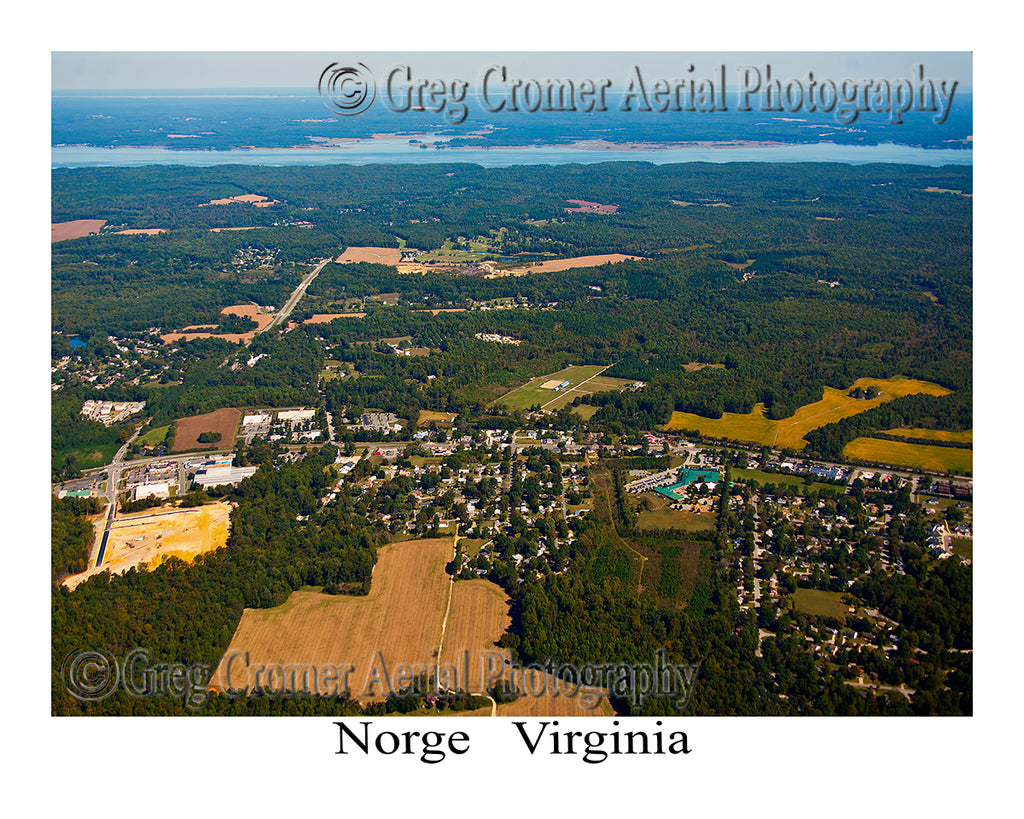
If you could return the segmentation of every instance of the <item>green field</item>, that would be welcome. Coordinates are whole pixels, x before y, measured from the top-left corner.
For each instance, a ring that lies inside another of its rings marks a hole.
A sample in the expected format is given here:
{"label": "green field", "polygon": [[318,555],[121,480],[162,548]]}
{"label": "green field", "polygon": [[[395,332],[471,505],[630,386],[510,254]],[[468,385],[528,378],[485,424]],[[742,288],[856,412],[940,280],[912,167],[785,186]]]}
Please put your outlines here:
{"label": "green field", "polygon": [[[554,411],[569,405],[578,397],[600,392],[612,392],[621,391],[631,386],[634,381],[599,375],[609,367],[596,365],[570,366],[560,371],[539,377],[495,400],[490,406],[502,405],[515,409],[529,409],[534,406]],[[569,386],[558,390],[541,388],[548,381],[569,382]],[[581,406],[574,410],[588,419],[598,409]]]}
{"label": "green field", "polygon": [[[777,447],[789,447],[799,450],[807,444],[803,437],[809,431],[878,406],[895,398],[913,394],[946,395],[951,391],[932,383],[898,376],[888,379],[860,378],[845,390],[825,386],[822,400],[800,407],[790,418],[773,420],[764,417],[764,404],[758,403],[749,414],[725,413],[718,419],[705,418],[691,413],[674,412],[665,430],[695,430],[710,437],[750,442]],[[856,399],[847,395],[855,388],[865,389],[873,386],[879,394],[873,399]]]}
{"label": "green field", "polygon": [[163,443],[170,425],[165,425],[150,430],[136,439],[137,442],[148,446],[152,446]]}
{"label": "green field", "polygon": [[842,598],[848,597],[847,593],[798,588],[793,595],[793,602],[796,610],[804,614],[815,616],[832,617],[844,621],[849,614],[849,606],[842,602]]}
{"label": "green field", "polygon": [[[511,391],[493,402],[492,406],[501,405],[514,409],[529,409],[534,406],[542,406],[560,398],[581,383],[595,376],[608,367],[598,365],[586,365],[582,366],[571,366],[557,372],[537,377],[520,387]],[[542,389],[541,385],[549,381],[569,381],[570,387],[563,390]]]}
{"label": "green field", "polygon": [[955,472],[961,474],[971,474],[973,466],[973,451],[965,448],[933,446],[891,441],[873,438],[857,438],[847,444],[843,451],[844,456],[868,462],[922,469],[941,472]]}
{"label": "green field", "polygon": [[955,554],[963,558],[973,560],[973,538],[952,538],[951,543],[952,549]]}
{"label": "green field", "polygon": [[71,456],[75,458],[75,464],[78,469],[86,469],[103,466],[111,462],[121,445],[117,442],[109,444],[102,444],[86,445],[81,447],[61,451],[56,453],[57,462],[62,462],[66,457]]}
{"label": "green field", "polygon": [[843,487],[814,481],[807,485],[803,477],[794,475],[769,473],[758,470],[732,468],[729,473],[733,481],[740,482],[752,482],[762,485],[769,484],[799,486],[804,486],[817,492],[826,491],[833,491],[837,493],[843,493]]}
{"label": "green field", "polygon": [[642,530],[652,530],[675,529],[686,531],[706,531],[714,529],[717,518],[717,513],[706,513],[700,514],[688,511],[674,510],[667,506],[665,508],[654,511],[642,511],[637,520],[637,527]]}

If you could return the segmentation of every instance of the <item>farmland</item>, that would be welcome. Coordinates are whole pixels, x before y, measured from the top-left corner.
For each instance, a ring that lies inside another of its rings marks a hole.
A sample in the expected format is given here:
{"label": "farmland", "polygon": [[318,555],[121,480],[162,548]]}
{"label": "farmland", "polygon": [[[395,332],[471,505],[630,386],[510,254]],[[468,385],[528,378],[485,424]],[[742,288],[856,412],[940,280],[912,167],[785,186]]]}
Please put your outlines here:
{"label": "farmland", "polygon": [[[789,418],[772,420],[765,417],[763,404],[757,403],[750,414],[724,413],[721,418],[711,419],[690,413],[674,412],[666,430],[694,430],[711,437],[750,442],[755,444],[802,449],[806,443],[803,436],[811,430],[876,407],[895,398],[913,394],[947,395],[950,391],[936,384],[900,376],[887,379],[862,378],[846,389],[824,388],[824,397],[819,401],[802,407]],[[870,399],[857,399],[847,394],[855,388],[866,389],[870,387],[878,390],[878,395]]]}
{"label": "farmland", "polygon": [[[633,385],[632,381],[601,376],[608,366],[571,366],[557,372],[535,378],[526,384],[508,393],[495,401],[491,405],[501,405],[514,409],[528,409],[534,406],[539,406],[544,409],[557,410],[571,403],[577,397],[598,392],[619,391]],[[564,382],[568,382],[567,387],[554,389]]]}
{"label": "farmland", "polygon": [[544,261],[530,266],[527,272],[534,273],[540,273],[557,272],[570,269],[596,267],[605,264],[612,264],[629,260],[639,260],[644,257],[615,253],[617,254],[608,254],[584,256]]}
{"label": "farmland", "polygon": [[182,340],[192,340],[198,338],[217,338],[234,343],[241,344],[250,342],[255,334],[271,323],[274,319],[271,314],[261,312],[255,304],[241,304],[227,307],[222,310],[222,314],[243,316],[257,322],[257,329],[244,333],[230,333],[216,334],[204,331],[214,329],[216,325],[203,326],[205,329],[198,326],[185,328],[181,331],[161,335],[161,339],[167,344]]}
{"label": "farmland", "polygon": [[51,242],[57,242],[96,234],[106,223],[106,219],[80,219],[58,223],[51,223]]}
{"label": "farmland", "polygon": [[357,262],[370,262],[391,265],[396,265],[401,259],[402,251],[397,248],[369,247],[348,247],[335,261],[342,264]]}
{"label": "farmland", "polygon": [[846,457],[868,462],[923,469],[932,471],[971,474],[973,466],[973,450],[956,447],[931,446],[922,444],[899,442],[873,438],[861,437],[855,439],[845,446],[843,452]]}
{"label": "farmland", "polygon": [[971,445],[973,441],[973,431],[955,431],[912,428],[914,429],[898,429],[888,430],[886,434],[910,439],[930,440]]}
{"label": "farmland", "polygon": [[[422,665],[430,660],[439,643],[449,589],[449,579],[443,568],[454,554],[451,538],[402,541],[382,548],[373,571],[370,594],[365,597],[332,596],[307,587],[292,593],[283,605],[269,609],[246,609],[224,657],[229,660],[234,652],[249,653],[250,666],[279,665],[355,667],[348,679],[351,694],[363,701],[382,698],[379,684],[371,693],[368,688],[379,654],[389,672],[401,664]],[[238,680],[238,672],[223,660],[212,680],[220,686],[247,687],[246,680]]]}
{"label": "farmland", "polygon": [[[239,410],[232,408],[226,408],[209,413],[182,418],[176,421],[177,428],[172,452],[179,452],[191,450],[212,449],[231,446],[236,431],[241,417]],[[218,443],[200,444],[197,437],[204,432],[218,432],[221,436]]]}

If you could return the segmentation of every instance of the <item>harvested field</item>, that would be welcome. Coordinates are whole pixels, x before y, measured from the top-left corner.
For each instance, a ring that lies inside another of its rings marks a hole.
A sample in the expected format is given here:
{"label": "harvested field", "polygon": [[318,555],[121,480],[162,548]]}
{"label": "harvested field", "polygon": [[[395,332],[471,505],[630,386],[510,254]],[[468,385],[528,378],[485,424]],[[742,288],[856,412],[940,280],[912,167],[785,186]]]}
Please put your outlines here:
{"label": "harvested field", "polygon": [[[212,412],[176,420],[177,428],[172,452],[225,448],[231,447],[241,416],[240,410],[233,408],[225,408]],[[203,444],[198,443],[198,436],[204,432],[220,432],[220,439],[217,443]]]}
{"label": "harvested field", "polygon": [[75,220],[59,223],[51,223],[51,242],[57,242],[97,234],[106,223],[104,219],[87,220]]}
{"label": "harvested field", "polygon": [[239,226],[237,227],[222,227],[210,228],[208,232],[235,231],[240,231],[258,229],[262,228],[259,226]]}
{"label": "harvested field", "polygon": [[[696,430],[711,437],[753,442],[757,444],[802,449],[807,443],[802,437],[811,430],[873,408],[898,397],[912,394],[947,395],[950,390],[933,383],[899,376],[887,379],[862,378],[846,389],[824,388],[824,397],[819,401],[802,407],[788,419],[770,420],[764,417],[764,406],[758,402],[750,414],[725,413],[720,419],[711,419],[690,413],[674,412],[666,430]],[[880,393],[873,399],[854,399],[847,394],[855,388],[865,389],[872,386]]]}
{"label": "harvested field", "polygon": [[594,688],[576,693],[574,688],[541,671],[524,669],[510,665],[511,659],[507,651],[496,646],[496,641],[512,622],[509,614],[510,600],[501,588],[489,581],[480,579],[454,583],[441,661],[463,672],[460,680],[470,692],[483,693],[499,676],[506,681],[516,683],[524,693],[516,702],[498,705],[497,716],[570,716],[611,715],[612,711],[606,699]]}
{"label": "harvested field", "polygon": [[[333,596],[308,588],[295,591],[282,606],[264,610],[246,609],[227,650],[211,680],[212,688],[244,690],[268,678],[256,679],[257,668],[273,669],[269,681],[276,690],[333,692],[344,688],[363,703],[384,698],[389,683],[395,690],[406,686],[409,675],[433,669],[439,658],[439,681],[452,687],[479,693],[488,675],[511,674],[507,653],[494,646],[509,623],[509,599],[497,585],[483,579],[453,583],[443,569],[455,552],[451,537],[395,542],[382,548],[373,572],[370,594],[365,597]],[[566,686],[529,671],[527,683],[536,694],[499,707],[498,715],[610,715],[610,705],[601,696],[566,698]],[[334,679],[323,677],[323,669],[341,669]],[[445,629],[440,658],[434,656]],[[561,697],[551,695],[559,687]],[[470,713],[485,715],[487,710]]]}
{"label": "harvested field", "polygon": [[336,263],[369,262],[392,265],[397,265],[401,258],[403,252],[397,248],[367,247],[348,247],[340,256],[335,259]]}
{"label": "harvested field", "polygon": [[451,413],[426,410],[420,410],[417,422],[420,426],[432,422],[439,425],[451,425],[457,417],[457,413]]}
{"label": "harvested field", "polygon": [[505,653],[496,646],[496,642],[512,622],[509,614],[510,600],[500,587],[488,580],[478,579],[456,582],[452,589],[452,597],[441,658],[442,663],[454,664],[458,667],[468,666],[468,681],[459,680],[470,692],[482,692],[485,688],[487,671],[486,652],[501,653],[502,662],[493,661],[496,668],[502,667]]}
{"label": "harvested field", "polygon": [[430,312],[434,316],[443,313],[466,312],[466,308],[430,308],[432,309],[416,310],[411,312]]}
{"label": "harvested field", "polygon": [[563,210],[570,212],[584,212],[604,214],[609,214],[617,212],[619,206],[614,204],[605,204],[583,200],[574,199],[565,201],[572,203],[576,207],[564,207]]}
{"label": "harvested field", "polygon": [[[385,672],[395,688],[401,687],[395,678],[401,664],[420,670],[433,663],[432,652],[438,648],[451,580],[443,569],[455,552],[450,538],[396,542],[382,548],[373,571],[370,594],[364,597],[325,594],[310,588],[295,591],[283,605],[266,610],[246,609],[226,653],[211,681],[214,687],[243,689],[255,683],[236,656],[249,654],[249,669],[261,666],[352,668],[347,680],[350,694],[364,702],[385,697],[387,693],[379,682],[370,690],[374,675],[383,681]],[[317,688],[323,693],[331,693],[331,682],[320,679]]]}
{"label": "harvested field", "polygon": [[[552,260],[534,264],[526,268],[526,272],[535,273],[557,272],[569,269],[594,267],[609,263],[616,263],[628,260],[641,260],[645,257],[622,254],[603,254]],[[509,270],[511,274],[517,270]]]}
{"label": "harvested field", "polygon": [[156,235],[167,231],[165,228],[148,228],[146,229],[127,229],[115,232],[115,235]]}
{"label": "harvested field", "polygon": [[[89,576],[105,571],[119,575],[131,568],[152,570],[172,556],[190,563],[197,555],[223,547],[227,542],[232,504],[225,502],[218,502],[211,505],[186,509],[166,509],[161,507],[119,517],[112,527],[106,550],[103,566],[99,569],[91,568],[87,572],[69,577],[63,582],[71,591]],[[104,516],[97,516],[98,524],[97,533],[102,536]]]}
{"label": "harvested field", "polygon": [[973,451],[965,448],[936,446],[899,442],[873,438],[862,437],[853,440],[845,446],[843,452],[844,456],[862,461],[942,472],[952,471],[963,474],[971,474],[973,467]]}
{"label": "harvested field", "polygon": [[338,318],[362,318],[366,316],[366,312],[353,312],[349,313],[316,314],[306,319],[302,324],[316,324],[329,323]]}
{"label": "harvested field", "polygon": [[174,332],[161,335],[163,342],[168,344],[181,340],[192,340],[198,338],[219,338],[232,343],[241,344],[248,344],[256,334],[272,322],[275,317],[271,314],[260,312],[258,307],[253,304],[243,304],[226,307],[221,310],[221,314],[232,314],[250,318],[258,324],[257,329],[244,333],[235,333],[217,334],[210,332],[199,331],[200,326],[211,329],[217,325],[207,325],[188,327],[179,332]]}

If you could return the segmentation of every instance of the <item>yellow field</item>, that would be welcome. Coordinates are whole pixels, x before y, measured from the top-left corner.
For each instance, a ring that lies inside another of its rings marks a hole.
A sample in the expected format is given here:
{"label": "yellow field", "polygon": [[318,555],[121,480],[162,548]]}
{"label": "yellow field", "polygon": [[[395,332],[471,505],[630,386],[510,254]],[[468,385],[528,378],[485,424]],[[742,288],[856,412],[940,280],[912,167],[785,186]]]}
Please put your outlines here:
{"label": "yellow field", "polygon": [[888,430],[887,434],[905,438],[931,440],[969,444],[973,444],[973,431],[955,431],[924,429],[919,428],[901,429]]}
{"label": "yellow field", "polygon": [[[888,379],[862,378],[846,389],[824,388],[824,396],[820,401],[801,407],[790,419],[770,420],[764,417],[764,406],[758,403],[750,414],[725,413],[720,419],[710,419],[690,413],[674,412],[666,430],[696,429],[702,434],[718,438],[725,438],[765,445],[802,449],[807,443],[802,437],[811,430],[876,407],[895,398],[913,394],[947,395],[950,391],[934,383],[899,376]],[[853,399],[847,393],[858,387],[862,389],[873,386],[880,394],[872,399]]]}
{"label": "yellow field", "polygon": [[844,456],[860,460],[897,466],[910,467],[943,472],[951,470],[960,473],[971,474],[973,465],[973,452],[969,449],[950,447],[943,447],[890,441],[872,438],[857,438],[846,445],[843,451]]}
{"label": "yellow field", "polygon": [[432,422],[441,425],[451,425],[457,417],[457,413],[451,413],[426,410],[421,409],[418,417],[417,424],[422,425]]}
{"label": "yellow field", "polygon": [[[223,690],[247,690],[260,685],[275,691],[337,693],[346,690],[363,703],[384,698],[389,688],[406,688],[413,675],[438,668],[438,680],[447,687],[480,693],[488,677],[509,676],[508,653],[495,645],[510,622],[508,596],[495,584],[482,579],[453,583],[443,569],[455,552],[451,537],[394,542],[382,548],[373,571],[370,595],[363,597],[327,595],[309,587],[293,592],[282,606],[266,610],[246,609],[228,648],[211,680],[211,687]],[[535,697],[525,696],[515,703],[500,706],[499,713],[562,716],[610,715],[608,701],[600,695],[570,699],[554,681],[531,677]]]}

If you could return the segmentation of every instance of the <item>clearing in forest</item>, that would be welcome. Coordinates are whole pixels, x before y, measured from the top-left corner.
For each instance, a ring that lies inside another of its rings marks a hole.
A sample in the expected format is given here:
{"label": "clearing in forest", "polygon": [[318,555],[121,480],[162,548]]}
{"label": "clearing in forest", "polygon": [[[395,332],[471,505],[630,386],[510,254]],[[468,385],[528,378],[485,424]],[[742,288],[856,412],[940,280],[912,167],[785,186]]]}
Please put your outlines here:
{"label": "clearing in forest", "polygon": [[568,367],[560,371],[535,378],[524,385],[511,391],[493,402],[491,406],[503,406],[513,409],[529,409],[535,406],[550,410],[557,410],[569,404],[578,397],[599,392],[620,391],[632,386],[634,381],[607,377],[600,375],[611,366],[584,365]]}

